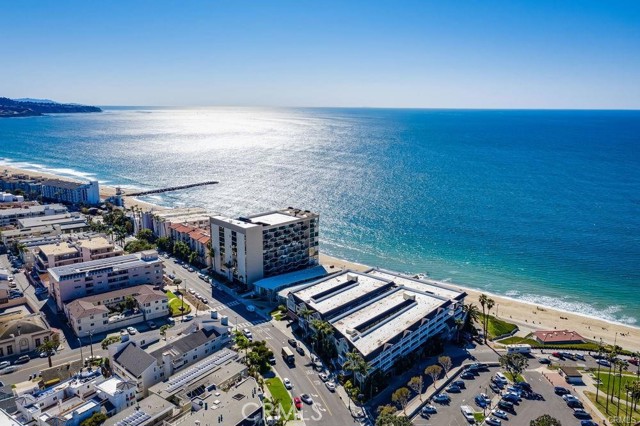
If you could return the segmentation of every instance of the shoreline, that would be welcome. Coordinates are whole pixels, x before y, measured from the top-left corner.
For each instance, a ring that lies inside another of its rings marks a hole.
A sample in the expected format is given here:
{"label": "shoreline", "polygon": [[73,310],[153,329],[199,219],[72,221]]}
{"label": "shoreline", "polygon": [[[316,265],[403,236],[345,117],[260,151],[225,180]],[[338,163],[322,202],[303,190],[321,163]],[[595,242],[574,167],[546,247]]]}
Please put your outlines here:
{"label": "shoreline", "polygon": [[[478,297],[483,293],[494,299],[497,303],[491,313],[502,319],[517,324],[520,328],[519,335],[526,334],[531,331],[542,329],[553,330],[555,326],[558,330],[567,329],[577,332],[587,339],[598,341],[601,337],[603,342],[613,345],[617,332],[619,345],[634,351],[640,351],[640,327],[621,323],[601,318],[564,310],[511,297],[482,291],[451,282],[434,280],[426,276],[427,281],[466,292],[468,301],[477,304],[479,308]],[[71,181],[84,181],[79,178],[72,178],[55,174],[44,167],[42,171],[26,169],[5,164],[0,167],[3,172],[22,174]],[[357,271],[369,270],[373,267],[338,258],[324,254],[320,254],[320,263],[337,269],[353,269]],[[150,203],[126,195],[122,197],[126,208],[136,207],[145,211],[158,210],[165,210],[169,208]],[[115,195],[116,189],[112,186],[100,184],[100,197],[107,198]]]}
{"label": "shoreline", "polygon": [[[467,302],[475,303],[481,311],[480,305],[478,301],[480,295],[485,294],[495,300],[496,305],[490,313],[501,319],[518,325],[520,330],[516,335],[523,336],[535,330],[561,330],[566,329],[577,332],[586,339],[597,341],[602,338],[603,343],[614,344],[614,340],[619,346],[632,351],[640,351],[640,328],[634,326],[574,312],[567,311],[506,296],[482,291],[451,282],[435,280],[425,276],[425,281],[466,292],[467,296]],[[373,267],[333,257],[325,254],[320,254],[320,263],[326,266],[333,266],[334,268],[351,269],[358,271],[365,271]]]}

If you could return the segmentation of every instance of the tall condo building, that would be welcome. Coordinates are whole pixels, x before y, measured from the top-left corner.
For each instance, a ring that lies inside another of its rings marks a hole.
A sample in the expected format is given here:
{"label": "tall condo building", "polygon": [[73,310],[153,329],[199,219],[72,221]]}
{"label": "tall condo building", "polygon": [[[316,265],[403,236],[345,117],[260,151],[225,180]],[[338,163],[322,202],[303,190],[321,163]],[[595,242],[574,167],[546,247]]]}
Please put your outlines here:
{"label": "tall condo building", "polygon": [[211,217],[211,240],[213,269],[231,280],[236,280],[250,285],[260,279],[307,268],[318,265],[319,257],[319,215],[306,210],[290,208],[235,219],[219,216]]}

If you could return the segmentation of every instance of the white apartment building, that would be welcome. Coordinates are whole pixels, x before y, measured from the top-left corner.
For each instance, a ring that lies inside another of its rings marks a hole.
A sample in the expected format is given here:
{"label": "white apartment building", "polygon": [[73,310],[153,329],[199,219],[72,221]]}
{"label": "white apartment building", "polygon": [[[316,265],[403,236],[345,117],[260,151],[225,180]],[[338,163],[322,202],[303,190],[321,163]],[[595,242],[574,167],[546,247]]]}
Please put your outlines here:
{"label": "white apartment building", "polygon": [[149,284],[155,286],[161,286],[163,282],[164,265],[156,251],[150,250],[133,254],[102,259],[48,269],[50,284],[49,290],[59,310],[63,309],[64,303],[83,297],[107,292],[136,285]]}
{"label": "white apartment building", "polygon": [[[141,285],[76,299],[64,305],[64,311],[71,326],[78,337],[84,337],[94,334],[104,333],[116,329],[122,329],[132,325],[169,316],[168,297],[163,291],[154,289],[151,285]],[[134,309],[113,309],[125,301],[127,297],[132,297],[136,305]]]}
{"label": "white apartment building", "polygon": [[68,211],[66,207],[60,204],[50,204],[48,205],[40,205],[0,210],[0,227],[3,227],[17,224],[20,219],[44,216],[49,216],[67,213]]}
{"label": "white apartment building", "polygon": [[85,183],[68,181],[56,179],[46,179],[41,184],[41,194],[44,199],[73,204],[80,204],[95,205],[100,203],[99,185],[99,181],[90,181]]}
{"label": "white apartment building", "polygon": [[18,203],[24,202],[24,196],[20,195],[15,195],[10,193],[0,192],[0,203],[9,203],[20,202]]}
{"label": "white apartment building", "polygon": [[90,226],[83,214],[75,212],[71,213],[67,213],[52,215],[33,217],[18,219],[17,224],[17,228],[35,228],[50,225],[60,227],[62,233],[80,232],[89,230]]}
{"label": "white apartment building", "polygon": [[289,208],[236,219],[219,216],[211,216],[211,244],[213,251],[212,268],[218,273],[225,276],[230,280],[236,280],[250,285],[261,279],[311,267],[318,265],[319,253],[319,215],[306,210]]}
{"label": "white apartment building", "polygon": [[129,341],[109,346],[109,355],[111,367],[115,373],[136,383],[137,395],[138,399],[148,396],[149,390],[152,386],[165,380],[189,366],[193,366],[189,371],[193,370],[198,371],[206,367],[208,363],[217,360],[237,359],[239,354],[226,348],[231,342],[231,336],[228,327],[212,322],[203,322],[190,332],[185,332],[182,336],[169,341],[162,347],[149,353],[137,346],[135,342]]}
{"label": "white apartment building", "polygon": [[103,236],[89,236],[85,238],[70,238],[66,241],[61,241],[50,244],[45,244],[31,248],[34,252],[35,266],[39,273],[44,273],[49,268],[69,265],[112,257],[123,254],[122,249],[118,248]]}
{"label": "white apartment building", "polygon": [[[301,326],[312,331],[311,320],[318,319],[329,322],[334,327],[334,341],[338,354],[337,364],[342,365],[346,360],[346,353],[356,350],[370,364],[372,372],[376,370],[388,371],[399,358],[417,351],[435,335],[450,339],[456,331],[456,320],[464,317],[463,305],[466,294],[431,281],[420,280],[389,271],[373,269],[365,273],[349,271],[340,272],[302,287],[288,294],[287,306],[290,315],[298,320]],[[307,320],[298,314],[304,307],[314,312]]]}
{"label": "white apartment building", "polygon": [[99,398],[103,401],[109,401],[110,404],[102,404],[107,407],[106,413],[108,416],[112,416],[136,404],[136,386],[135,382],[124,380],[115,375],[100,383],[95,385],[95,389]]}

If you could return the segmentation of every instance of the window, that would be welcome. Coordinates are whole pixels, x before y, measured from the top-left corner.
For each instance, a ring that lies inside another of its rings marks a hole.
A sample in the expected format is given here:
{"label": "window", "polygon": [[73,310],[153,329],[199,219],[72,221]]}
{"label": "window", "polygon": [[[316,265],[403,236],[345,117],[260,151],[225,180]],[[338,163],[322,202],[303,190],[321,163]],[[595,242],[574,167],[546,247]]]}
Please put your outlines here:
{"label": "window", "polygon": [[7,355],[11,355],[13,354],[13,350],[12,345],[8,345],[7,348]]}
{"label": "window", "polygon": [[35,344],[37,347],[41,345],[41,341],[40,338],[36,338],[35,340]]}

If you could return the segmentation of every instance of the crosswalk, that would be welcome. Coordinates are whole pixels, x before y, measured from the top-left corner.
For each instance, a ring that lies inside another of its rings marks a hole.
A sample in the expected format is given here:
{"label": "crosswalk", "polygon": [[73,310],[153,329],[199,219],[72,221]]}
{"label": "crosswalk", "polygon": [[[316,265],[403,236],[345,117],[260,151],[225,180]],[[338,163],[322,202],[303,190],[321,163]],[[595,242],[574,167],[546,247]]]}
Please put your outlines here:
{"label": "crosswalk", "polygon": [[224,309],[239,305],[240,303],[239,301],[235,300],[233,301],[232,301],[227,304],[221,304],[217,306],[210,308],[213,310],[219,311]]}
{"label": "crosswalk", "polygon": [[238,325],[233,324],[239,328],[243,328],[254,327],[267,324],[268,323],[264,320],[262,319],[258,319],[256,320],[243,322],[236,324]]}

